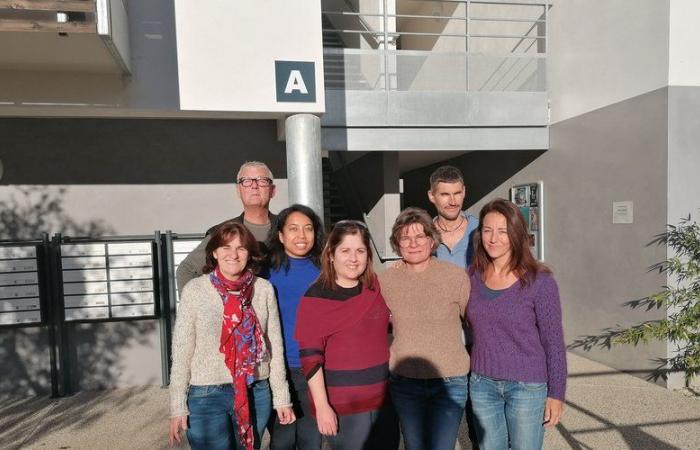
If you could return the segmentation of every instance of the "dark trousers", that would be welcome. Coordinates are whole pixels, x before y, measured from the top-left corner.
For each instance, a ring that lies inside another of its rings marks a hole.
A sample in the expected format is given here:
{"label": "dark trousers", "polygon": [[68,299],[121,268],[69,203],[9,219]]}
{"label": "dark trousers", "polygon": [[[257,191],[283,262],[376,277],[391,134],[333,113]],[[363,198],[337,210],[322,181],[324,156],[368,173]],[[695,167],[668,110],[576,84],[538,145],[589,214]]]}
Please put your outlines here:
{"label": "dark trousers", "polygon": [[357,414],[338,416],[338,434],[327,438],[332,450],[398,450],[399,440],[398,422],[393,406],[388,405],[377,410],[370,411]]}
{"label": "dark trousers", "polygon": [[308,386],[305,378],[300,368],[290,368],[288,372],[288,379],[290,382],[290,389],[292,396],[293,408],[297,419],[294,423],[287,425],[280,424],[276,414],[273,414],[274,418],[274,422],[271,428],[271,450],[321,450],[321,438],[316,421],[311,412],[308,394]]}

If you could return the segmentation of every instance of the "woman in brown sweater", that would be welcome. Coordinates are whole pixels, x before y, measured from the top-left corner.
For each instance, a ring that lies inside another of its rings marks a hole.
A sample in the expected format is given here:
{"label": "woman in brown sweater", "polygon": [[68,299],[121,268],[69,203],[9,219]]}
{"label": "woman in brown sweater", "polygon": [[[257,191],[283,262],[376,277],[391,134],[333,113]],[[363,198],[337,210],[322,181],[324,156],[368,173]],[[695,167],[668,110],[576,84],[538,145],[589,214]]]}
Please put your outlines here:
{"label": "woman in brown sweater", "polygon": [[406,450],[453,450],[467,398],[468,386],[469,358],[462,340],[462,324],[470,290],[467,273],[455,265],[440,261],[430,255],[440,243],[438,234],[428,213],[418,208],[407,208],[396,219],[390,240],[392,247],[402,258],[402,262],[387,270],[379,276],[382,292],[392,315],[394,338],[390,353],[390,389],[392,400],[398,414]]}

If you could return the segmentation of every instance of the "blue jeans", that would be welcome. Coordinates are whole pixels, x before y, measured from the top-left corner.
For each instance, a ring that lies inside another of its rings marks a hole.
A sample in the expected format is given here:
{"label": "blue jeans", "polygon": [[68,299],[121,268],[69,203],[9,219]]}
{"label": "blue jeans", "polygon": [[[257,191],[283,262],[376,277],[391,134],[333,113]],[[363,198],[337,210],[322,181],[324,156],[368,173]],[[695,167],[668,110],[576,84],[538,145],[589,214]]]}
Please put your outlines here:
{"label": "blue jeans", "polygon": [[[217,385],[190,386],[188,391],[189,427],[187,431],[187,437],[191,447],[194,450],[200,449],[229,450],[233,448],[242,449],[237,436],[235,421],[233,414],[233,400],[234,390],[231,384]],[[261,437],[268,419],[271,412],[271,395],[268,380],[261,380],[256,382],[248,388],[248,392],[251,409],[251,420],[254,426],[256,448],[260,447]]]}
{"label": "blue jeans", "polygon": [[476,431],[480,450],[540,450],[543,444],[544,432],[543,422],[544,410],[547,394],[547,383],[530,383],[492,379],[472,372],[470,380],[470,395]]}
{"label": "blue jeans", "polygon": [[468,391],[467,375],[442,378],[420,379],[410,378],[392,374],[390,378],[390,387],[391,397],[398,416],[406,450],[454,450],[460,423],[464,412]]}

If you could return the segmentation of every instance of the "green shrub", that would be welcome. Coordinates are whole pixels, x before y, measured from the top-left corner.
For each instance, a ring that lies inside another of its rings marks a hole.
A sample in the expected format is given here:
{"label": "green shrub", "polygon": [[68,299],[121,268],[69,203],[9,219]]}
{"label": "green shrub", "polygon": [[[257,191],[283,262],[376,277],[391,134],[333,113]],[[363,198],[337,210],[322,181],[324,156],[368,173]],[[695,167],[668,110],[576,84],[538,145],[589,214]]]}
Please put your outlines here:
{"label": "green shrub", "polygon": [[673,252],[673,256],[652,266],[649,270],[667,274],[668,285],[664,285],[660,292],[638,300],[626,302],[624,306],[635,309],[644,308],[648,311],[654,309],[663,309],[667,311],[666,319],[645,321],[626,328],[618,327],[605,329],[601,334],[581,337],[571,344],[569,348],[582,348],[587,351],[595,347],[606,348],[616,345],[636,345],[656,340],[667,341],[673,344],[677,351],[673,357],[656,359],[659,365],[652,375],[653,379],[664,378],[670,372],[680,371],[685,373],[686,387],[700,372],[700,224],[689,216],[681,220],[677,226],[667,225],[666,232],[658,235],[648,245],[668,246]]}

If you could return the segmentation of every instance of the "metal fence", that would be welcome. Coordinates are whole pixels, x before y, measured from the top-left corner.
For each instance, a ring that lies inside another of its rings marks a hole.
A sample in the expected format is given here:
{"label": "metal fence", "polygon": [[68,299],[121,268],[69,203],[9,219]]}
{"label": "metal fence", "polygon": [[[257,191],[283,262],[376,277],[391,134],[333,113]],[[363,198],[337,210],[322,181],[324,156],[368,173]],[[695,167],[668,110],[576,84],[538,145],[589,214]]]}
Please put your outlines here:
{"label": "metal fence", "polygon": [[169,231],[165,233],[157,232],[150,236],[125,236],[98,238],[77,238],[55,235],[51,238],[47,235],[31,240],[0,241],[0,333],[9,332],[14,328],[44,328],[47,333],[51,395],[57,397],[72,393],[69,330],[77,324],[145,320],[157,321],[160,328],[161,380],[163,385],[169,384],[170,345],[178,297],[175,279],[176,266],[201,240],[203,235],[179,235]]}

